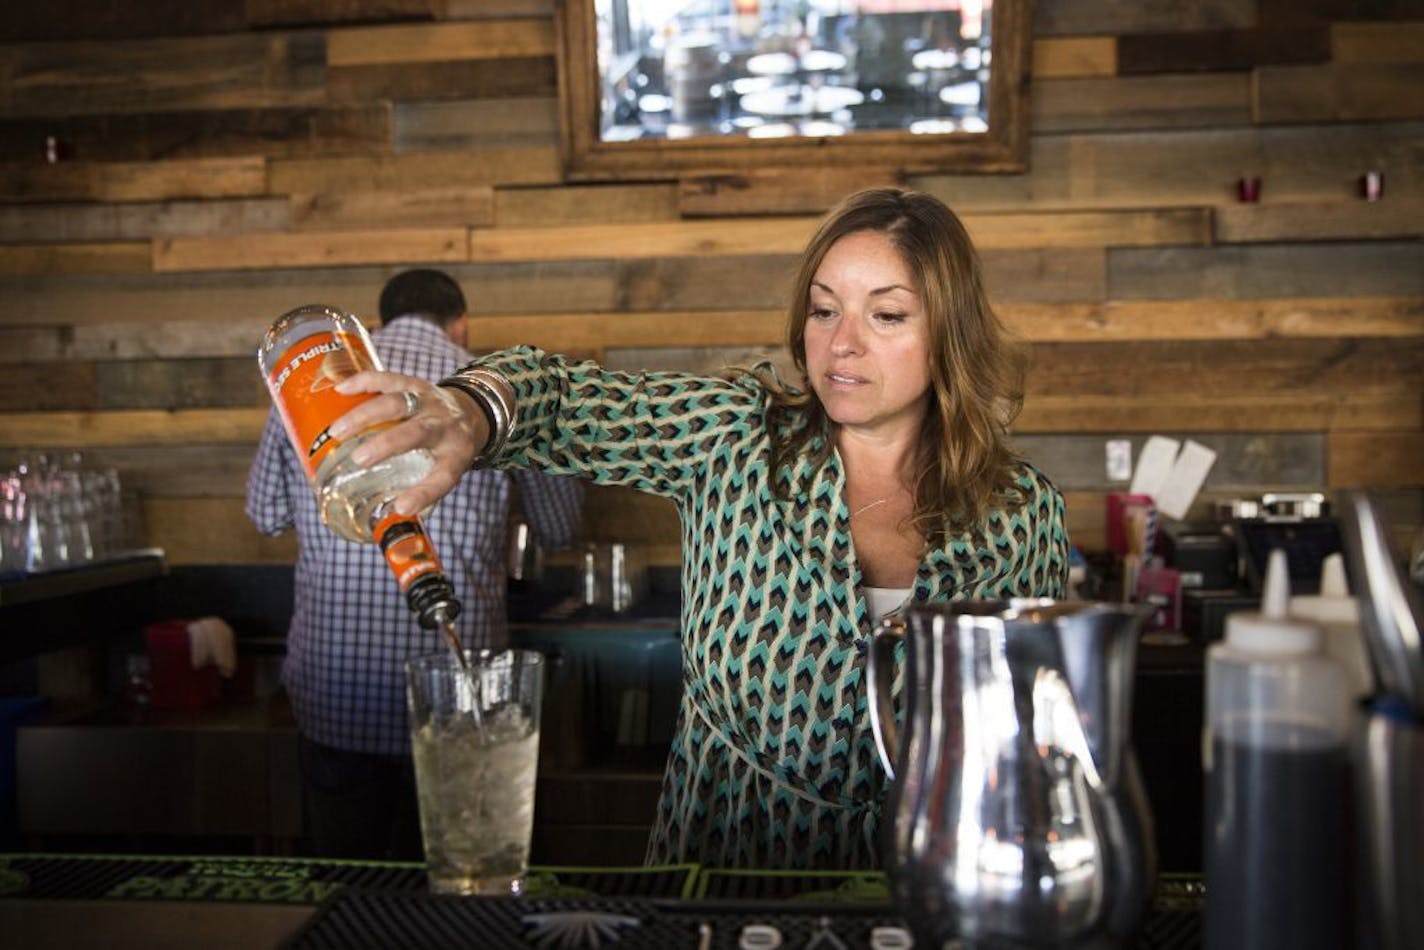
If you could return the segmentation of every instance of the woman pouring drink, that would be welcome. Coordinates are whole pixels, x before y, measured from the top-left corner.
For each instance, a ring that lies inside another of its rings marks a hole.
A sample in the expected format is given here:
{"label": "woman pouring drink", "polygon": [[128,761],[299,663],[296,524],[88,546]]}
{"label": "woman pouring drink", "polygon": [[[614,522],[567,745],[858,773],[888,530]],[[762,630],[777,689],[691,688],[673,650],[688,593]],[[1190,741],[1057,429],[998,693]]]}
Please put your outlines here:
{"label": "woman pouring drink", "polygon": [[[710,375],[614,372],[523,346],[490,354],[436,385],[391,373],[363,372],[340,383],[342,391],[388,393],[353,410],[332,428],[337,438],[379,422],[405,419],[361,447],[361,464],[421,446],[437,459],[429,476],[397,497],[397,509],[413,513],[437,501],[470,466],[527,467],[646,491],[673,499],[682,522],[681,616],[683,696],[647,857],[650,863],[694,862],[713,867],[855,869],[879,866],[878,813],[887,783],[876,756],[865,693],[865,653],[880,618],[913,602],[1065,595],[1068,567],[1062,496],[1040,472],[1010,451],[1006,429],[1021,403],[1023,360],[989,306],[976,253],[959,219],[936,198],[892,188],[851,195],[828,215],[803,254],[792,289],[787,342],[800,380],[785,383],[767,366]],[[418,408],[408,416],[406,392],[417,395]]]}

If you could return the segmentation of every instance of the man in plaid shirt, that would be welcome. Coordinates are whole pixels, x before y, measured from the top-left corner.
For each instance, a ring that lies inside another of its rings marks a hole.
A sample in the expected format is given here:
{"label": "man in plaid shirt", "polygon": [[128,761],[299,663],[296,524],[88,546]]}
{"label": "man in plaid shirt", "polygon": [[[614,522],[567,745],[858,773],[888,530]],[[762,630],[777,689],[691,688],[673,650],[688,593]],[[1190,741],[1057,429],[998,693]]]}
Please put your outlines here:
{"label": "man in plaid shirt", "polygon": [[[404,662],[408,657],[447,649],[440,631],[421,629],[376,545],[346,542],[322,525],[312,489],[275,410],[270,413],[247,482],[246,513],[261,532],[274,535],[295,527],[298,541],[293,610],[282,675],[299,726],[304,821],[314,853],[331,857],[420,859],[421,848],[404,689]],[[471,471],[424,519],[463,610],[455,622],[466,648],[506,646],[507,521],[514,491],[537,538],[548,550],[569,546],[577,535],[582,488],[578,480],[529,472]],[[468,325],[465,299],[456,281],[441,271],[418,269],[396,275],[380,296],[381,327],[371,337],[387,369],[438,381],[474,358],[462,345]]]}

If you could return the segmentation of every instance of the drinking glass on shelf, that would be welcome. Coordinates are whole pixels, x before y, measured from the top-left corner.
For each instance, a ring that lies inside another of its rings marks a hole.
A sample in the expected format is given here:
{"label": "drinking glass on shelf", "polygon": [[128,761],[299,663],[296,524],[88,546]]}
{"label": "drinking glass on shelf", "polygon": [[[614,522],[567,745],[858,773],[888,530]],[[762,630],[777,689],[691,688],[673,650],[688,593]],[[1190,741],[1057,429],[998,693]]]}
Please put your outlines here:
{"label": "drinking glass on shelf", "polygon": [[9,470],[0,479],[0,574],[22,573],[28,570],[28,549],[26,524],[28,517],[28,499],[23,487],[21,473],[17,470]]}
{"label": "drinking glass on shelf", "polygon": [[102,559],[112,556],[121,546],[121,514],[117,473],[111,468],[103,470],[88,469],[82,473],[83,493],[88,510],[89,522],[95,559]]}
{"label": "drinking glass on shelf", "polygon": [[65,546],[68,564],[77,564],[94,560],[94,551],[91,518],[91,505],[85,495],[81,473],[75,470],[62,470],[57,476],[58,504],[65,534]]}
{"label": "drinking glass on shelf", "polygon": [[21,486],[26,498],[24,525],[26,553],[26,571],[39,572],[63,566],[68,562],[67,534],[59,507],[56,472],[57,466],[54,456],[48,453],[26,454],[19,467]]}

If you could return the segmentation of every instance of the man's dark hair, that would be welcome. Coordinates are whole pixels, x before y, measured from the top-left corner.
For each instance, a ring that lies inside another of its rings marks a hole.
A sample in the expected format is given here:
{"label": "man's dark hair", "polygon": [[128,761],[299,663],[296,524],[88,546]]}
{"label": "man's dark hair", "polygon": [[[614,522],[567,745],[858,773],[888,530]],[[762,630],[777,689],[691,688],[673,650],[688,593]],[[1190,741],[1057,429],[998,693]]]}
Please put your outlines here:
{"label": "man's dark hair", "polygon": [[382,325],[402,316],[421,316],[445,327],[467,311],[465,298],[457,282],[444,272],[432,269],[411,269],[396,275],[384,286],[379,299],[379,314]]}

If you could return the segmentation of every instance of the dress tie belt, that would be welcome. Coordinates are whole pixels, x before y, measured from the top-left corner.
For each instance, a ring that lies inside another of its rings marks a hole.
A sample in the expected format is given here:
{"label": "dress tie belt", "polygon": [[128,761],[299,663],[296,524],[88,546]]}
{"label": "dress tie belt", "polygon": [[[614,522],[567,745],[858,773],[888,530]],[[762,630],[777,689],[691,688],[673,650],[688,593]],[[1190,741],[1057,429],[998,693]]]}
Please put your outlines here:
{"label": "dress tie belt", "polygon": [[786,790],[807,802],[818,807],[842,809],[857,807],[857,803],[832,802],[788,782],[783,778],[763,766],[729,738],[724,730],[713,723],[701,704],[691,700],[689,704],[700,722],[705,728],[719,737],[730,752],[738,759],[759,775],[775,786]]}

